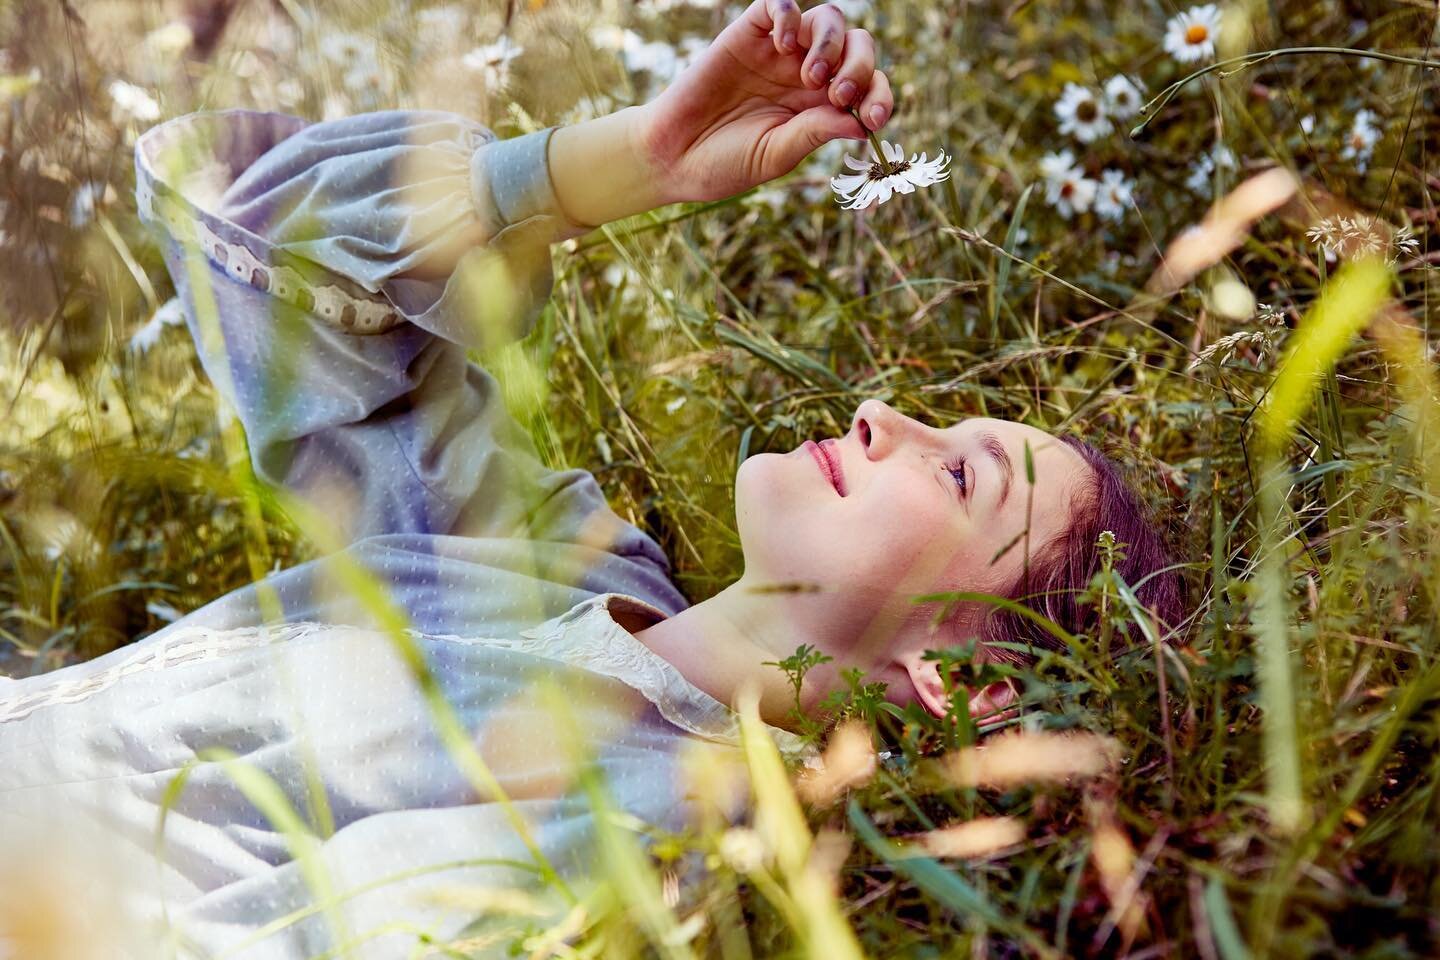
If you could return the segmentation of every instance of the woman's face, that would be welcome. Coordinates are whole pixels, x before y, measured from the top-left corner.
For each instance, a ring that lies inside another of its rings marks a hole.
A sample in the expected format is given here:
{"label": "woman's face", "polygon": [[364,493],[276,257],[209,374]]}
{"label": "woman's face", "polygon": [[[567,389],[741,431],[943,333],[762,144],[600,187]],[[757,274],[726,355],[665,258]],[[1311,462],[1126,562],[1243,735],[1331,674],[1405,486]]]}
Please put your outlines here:
{"label": "woman's face", "polygon": [[[744,579],[754,588],[774,588],[813,601],[796,603],[795,609],[816,635],[812,642],[833,655],[862,652],[855,648],[868,636],[872,650],[889,646],[893,638],[874,634],[896,628],[899,611],[918,612],[909,599],[919,594],[960,590],[1004,594],[1020,578],[1027,542],[1032,553],[1069,525],[1071,496],[1090,469],[1077,451],[1041,430],[1013,422],[975,417],[940,430],[900,414],[879,400],[867,400],[856,409],[850,431],[840,438],[806,443],[788,454],[760,454],[743,461],[736,480],[737,522],[745,559]],[[1026,444],[1033,464],[1034,485],[1026,481]]]}

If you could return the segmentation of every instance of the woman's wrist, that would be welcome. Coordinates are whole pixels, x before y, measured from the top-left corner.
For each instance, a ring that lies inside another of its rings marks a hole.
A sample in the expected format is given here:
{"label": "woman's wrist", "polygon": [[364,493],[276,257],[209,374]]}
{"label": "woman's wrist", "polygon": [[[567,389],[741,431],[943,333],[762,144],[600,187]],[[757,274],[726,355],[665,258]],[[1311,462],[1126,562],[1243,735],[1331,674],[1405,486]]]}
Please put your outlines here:
{"label": "woman's wrist", "polygon": [[562,213],[576,223],[596,226],[663,206],[680,198],[673,193],[665,167],[655,154],[650,104],[628,107],[606,116],[558,128],[551,137],[548,160],[552,184]]}

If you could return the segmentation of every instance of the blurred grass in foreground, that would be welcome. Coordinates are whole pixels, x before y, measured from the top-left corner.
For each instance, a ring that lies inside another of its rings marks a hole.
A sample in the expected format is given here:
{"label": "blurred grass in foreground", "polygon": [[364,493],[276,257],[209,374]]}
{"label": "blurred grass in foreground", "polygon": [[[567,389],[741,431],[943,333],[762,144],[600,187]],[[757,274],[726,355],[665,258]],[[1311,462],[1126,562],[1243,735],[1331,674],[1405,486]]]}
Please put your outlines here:
{"label": "blurred grass in foreground", "polygon": [[[1193,618],[1173,640],[1105,661],[1091,644],[1044,656],[1027,675],[1027,713],[1042,729],[1016,738],[1013,778],[956,777],[976,732],[888,712],[860,688],[848,710],[887,752],[830,744],[828,789],[802,788],[803,805],[757,740],[747,753],[755,794],[734,823],[717,807],[687,837],[654,839],[652,876],[623,832],[607,834],[605,862],[624,875],[531,940],[532,950],[711,956],[972,956],[1426,957],[1440,952],[1440,736],[1434,358],[1436,73],[1335,55],[1284,58],[1190,84],[1132,142],[1119,131],[1082,145],[1059,135],[1051,106],[1069,81],[1096,88],[1123,72],[1153,94],[1188,71],[1159,47],[1169,6],[1056,2],[847,4],[877,37],[901,104],[890,137],[945,144],[957,157],[950,184],[857,216],[840,214],[824,188],[844,149],[827,148],[789,180],[735,201],[637,218],[556,250],[556,296],[528,343],[485,358],[552,463],[592,466],[618,511],[661,539],[690,598],[709,596],[740,570],[730,497],[736,464],[747,455],[843,432],[858,401],[874,395],[932,423],[985,414],[1083,433],[1157,480],[1155,501],[1189,567]],[[249,106],[319,116],[401,105],[461,110],[507,135],[645,99],[660,67],[625,66],[591,28],[623,24],[651,43],[710,35],[733,14],[689,5],[624,4],[210,4],[14,3],[1,10],[6,125],[0,131],[0,305],[0,667],[15,675],[54,668],[122,645],[273,568],[326,549],[247,479],[235,424],[224,424],[184,333],[163,323],[170,282],[135,217],[130,169],[134,135],[159,117],[210,107]],[[1293,1],[1227,6],[1220,55],[1300,44],[1342,46],[1430,60],[1437,15],[1425,6]],[[1272,165],[1298,176],[1297,197],[1222,243],[1207,240],[1183,272],[1157,255],[1235,184]],[[1063,217],[1047,202],[1039,158],[1066,147],[1089,176],[1116,168],[1135,181],[1136,204],[1121,218]],[[1347,334],[1324,352],[1280,354],[1319,313],[1331,274],[1365,254],[1391,261],[1381,288],[1332,319]],[[514,62],[461,71],[457,59],[504,33],[526,48]],[[1381,134],[1362,164],[1347,142],[1360,109],[1377,115]],[[1093,590],[1115,625],[1136,614],[1113,578]],[[1107,738],[1093,755],[1063,741],[1059,768],[1046,765],[1061,731]],[[691,887],[665,885],[688,856],[702,864]],[[27,890],[10,884],[0,917],[23,911]]]}

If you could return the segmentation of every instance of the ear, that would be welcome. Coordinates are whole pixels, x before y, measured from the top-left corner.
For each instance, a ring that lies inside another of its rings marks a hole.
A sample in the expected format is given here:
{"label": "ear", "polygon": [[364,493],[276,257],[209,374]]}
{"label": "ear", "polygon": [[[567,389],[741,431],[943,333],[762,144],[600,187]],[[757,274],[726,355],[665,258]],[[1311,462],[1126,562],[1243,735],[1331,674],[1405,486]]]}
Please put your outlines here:
{"label": "ear", "polygon": [[[948,709],[948,701],[944,683],[938,668],[939,661],[923,659],[919,652],[907,656],[903,663],[921,704],[935,717],[944,717]],[[979,690],[967,689],[971,719],[984,717],[981,727],[987,727],[1014,716],[1015,712],[1012,708],[1019,696],[1013,681],[1008,678],[991,684]]]}

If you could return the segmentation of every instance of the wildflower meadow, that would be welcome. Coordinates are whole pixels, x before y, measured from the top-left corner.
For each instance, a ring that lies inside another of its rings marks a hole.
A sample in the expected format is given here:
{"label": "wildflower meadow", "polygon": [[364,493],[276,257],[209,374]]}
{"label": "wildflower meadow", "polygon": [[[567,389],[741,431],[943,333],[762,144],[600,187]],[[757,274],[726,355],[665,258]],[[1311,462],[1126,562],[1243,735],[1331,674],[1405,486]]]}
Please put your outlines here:
{"label": "wildflower meadow", "polygon": [[[596,808],[610,834],[589,895],[555,920],[532,893],[455,897],[456,908],[506,919],[491,941],[437,942],[417,932],[414,956],[817,958],[883,957],[1416,958],[1440,956],[1440,406],[1435,364],[1439,335],[1440,7],[1421,1],[831,0],[873,36],[895,95],[895,116],[874,138],[822,145],[793,173],[733,200],[664,207],[553,246],[554,294],[526,340],[478,355],[548,464],[592,469],[617,513],[658,539],[691,601],[711,596],[739,573],[733,478],[746,457],[844,433],[857,404],[870,396],[932,424],[992,416],[1087,438],[1132,471],[1184,571],[1187,619],[1163,634],[1108,562],[1082,598],[1102,612],[1096,636],[1072,636],[1009,675],[1024,690],[1016,716],[982,736],[962,710],[942,720],[894,705],[858,676],[828,724],[801,724],[808,752],[783,758],[742,709],[743,762],[694,769],[694,827],[671,835]],[[602,115],[655,97],[743,8],[709,0],[346,0],[12,0],[0,19],[0,675],[42,674],[131,644],[215,598],[327,550],[252,474],[242,429],[200,367],[159,251],[136,212],[133,146],[149,126],[193,111],[242,107],[322,119],[393,107],[456,111],[507,137]],[[109,956],[106,938],[77,935],[66,913],[69,873],[0,858],[0,958]],[[777,667],[799,680],[814,663],[803,649]],[[1129,629],[1145,641],[1117,654],[1110,641]],[[1127,546],[1104,536],[1094,549],[1113,559]]]}

